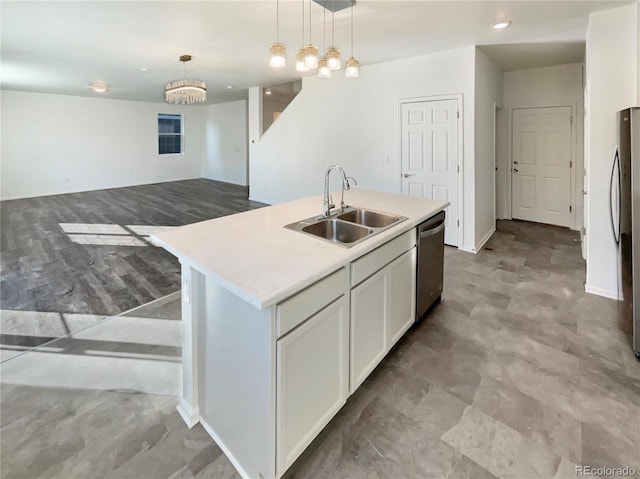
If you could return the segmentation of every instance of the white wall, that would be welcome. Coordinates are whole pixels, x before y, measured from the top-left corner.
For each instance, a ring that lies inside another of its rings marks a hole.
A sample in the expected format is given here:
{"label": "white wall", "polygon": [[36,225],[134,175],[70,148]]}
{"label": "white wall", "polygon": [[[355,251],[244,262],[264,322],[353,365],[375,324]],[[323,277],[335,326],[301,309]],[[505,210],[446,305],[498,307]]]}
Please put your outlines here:
{"label": "white wall", "polygon": [[504,105],[508,115],[505,150],[508,154],[499,160],[499,189],[502,194],[499,200],[501,204],[500,211],[502,218],[511,218],[511,129],[513,109],[562,106],[571,106],[574,119],[572,130],[572,159],[574,167],[571,173],[573,220],[571,227],[575,229],[581,229],[583,214],[582,206],[583,174],[583,124],[584,110],[583,63],[577,63],[511,72],[504,73]]}
{"label": "white wall", "polygon": [[203,163],[202,176],[211,179],[246,186],[248,181],[247,120],[247,100],[242,100],[226,103],[210,105],[202,108],[206,142],[205,155]]}
{"label": "white wall", "polygon": [[[10,91],[3,91],[1,109],[2,120],[1,169],[1,200],[127,186],[200,177],[204,140],[200,108],[106,99]],[[184,117],[185,139],[185,153],[181,155],[158,155],[157,118],[158,113],[182,113]]]}
{"label": "white wall", "polygon": [[475,46],[451,51],[362,67],[360,79],[347,79],[340,73],[326,80],[315,77],[304,78],[302,90],[278,119],[260,139],[251,155],[250,164],[251,199],[268,203],[276,203],[323,192],[325,168],[334,163],[342,165],[348,175],[356,177],[360,187],[395,193],[400,193],[399,127],[399,99],[461,93],[463,97],[463,139],[462,168],[464,176],[463,239],[461,247],[472,250],[475,244],[474,195],[474,148],[473,133],[474,111],[474,78]]}
{"label": "white wall", "polygon": [[637,34],[638,22],[637,4],[590,14],[586,46],[586,76],[589,83],[589,103],[586,107],[590,127],[588,140],[589,148],[587,156],[587,199],[585,204],[587,216],[587,275],[585,289],[589,292],[610,297],[618,297],[618,261],[616,247],[610,230],[608,189],[611,163],[615,146],[617,142],[616,113],[620,110],[634,105],[637,99],[638,80],[637,76],[638,46]]}
{"label": "white wall", "polygon": [[494,115],[496,106],[502,106],[503,86],[503,71],[483,52],[476,47],[475,70],[475,130],[474,134],[475,148],[475,248],[477,252],[490,237],[495,230],[495,210],[494,201],[496,192],[494,159],[495,123]]}

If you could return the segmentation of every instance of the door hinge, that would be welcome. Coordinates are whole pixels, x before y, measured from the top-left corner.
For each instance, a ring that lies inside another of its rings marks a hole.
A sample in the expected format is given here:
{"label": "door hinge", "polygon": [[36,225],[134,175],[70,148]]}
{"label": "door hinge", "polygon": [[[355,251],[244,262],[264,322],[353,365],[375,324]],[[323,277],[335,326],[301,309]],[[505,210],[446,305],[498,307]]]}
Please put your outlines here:
{"label": "door hinge", "polygon": [[457,221],[457,227],[461,226],[460,225],[460,223],[458,219]]}
{"label": "door hinge", "polygon": [[460,167],[458,165],[457,167],[457,173],[461,172],[460,171]]}
{"label": "door hinge", "polygon": [[460,117],[460,113],[461,112],[457,111],[457,116],[458,120]]}
{"label": "door hinge", "polygon": [[570,161],[570,168],[572,168],[572,161]]}
{"label": "door hinge", "polygon": [[570,118],[570,123],[572,124],[574,119],[573,115],[571,115]]}
{"label": "door hinge", "polygon": [[569,208],[570,214],[572,211],[572,207],[570,204]]}
{"label": "door hinge", "polygon": [[587,235],[587,231],[586,227],[583,227],[583,236],[586,236]]}

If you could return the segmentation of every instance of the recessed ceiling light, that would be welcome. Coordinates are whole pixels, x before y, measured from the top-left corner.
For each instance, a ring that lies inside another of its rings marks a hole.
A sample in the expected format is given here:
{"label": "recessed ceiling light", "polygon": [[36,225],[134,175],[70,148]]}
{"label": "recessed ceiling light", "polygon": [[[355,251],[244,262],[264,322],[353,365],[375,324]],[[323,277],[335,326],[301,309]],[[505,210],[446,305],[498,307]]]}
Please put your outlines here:
{"label": "recessed ceiling light", "polygon": [[233,89],[233,86],[229,85],[228,87],[227,85],[227,89]]}
{"label": "recessed ceiling light", "polygon": [[109,89],[109,87],[107,85],[103,84],[97,84],[97,83],[89,86],[90,89],[97,93],[104,93],[108,91]]}
{"label": "recessed ceiling light", "polygon": [[148,72],[148,68],[146,67],[141,67],[140,70],[142,72]]}
{"label": "recessed ceiling light", "polygon": [[495,30],[502,30],[507,28],[512,22],[513,21],[509,20],[505,19],[506,20],[500,20],[492,24],[492,28]]}

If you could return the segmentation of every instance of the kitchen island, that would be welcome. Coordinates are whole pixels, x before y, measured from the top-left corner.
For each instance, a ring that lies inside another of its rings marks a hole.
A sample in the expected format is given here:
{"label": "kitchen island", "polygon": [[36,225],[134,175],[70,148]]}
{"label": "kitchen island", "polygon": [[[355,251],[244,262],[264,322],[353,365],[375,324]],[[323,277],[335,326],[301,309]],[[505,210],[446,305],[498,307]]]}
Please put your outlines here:
{"label": "kitchen island", "polygon": [[177,409],[190,427],[199,421],[245,478],[280,478],[415,321],[416,225],[449,206],[445,201],[422,199],[352,188],[344,194],[346,204],[407,218],[349,248],[289,229],[284,226],[322,212],[321,195],[181,227],[155,236],[152,240],[179,258],[182,266],[183,368],[183,397]]}

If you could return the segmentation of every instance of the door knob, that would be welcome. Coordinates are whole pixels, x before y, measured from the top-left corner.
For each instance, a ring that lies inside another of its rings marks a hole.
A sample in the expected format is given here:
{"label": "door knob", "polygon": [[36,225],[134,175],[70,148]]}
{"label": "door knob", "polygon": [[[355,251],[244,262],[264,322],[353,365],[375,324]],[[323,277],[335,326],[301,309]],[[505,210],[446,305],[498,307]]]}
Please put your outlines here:
{"label": "door knob", "polygon": [[413,177],[411,176],[416,176],[416,174],[411,174],[405,173],[403,174],[404,178]]}
{"label": "door knob", "polygon": [[515,161],[512,163],[517,165],[518,163],[518,161]]}
{"label": "door knob", "polygon": [[517,173],[518,171],[518,169],[514,168],[513,171]]}

